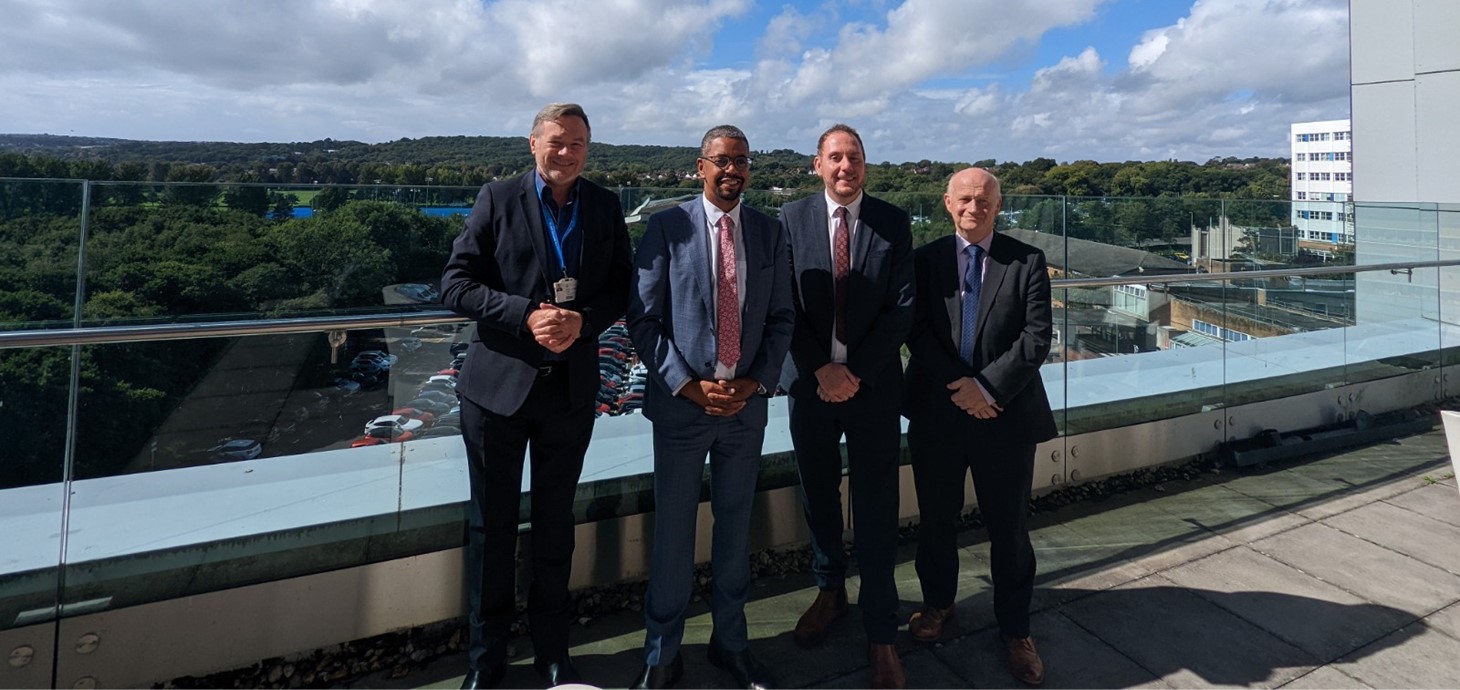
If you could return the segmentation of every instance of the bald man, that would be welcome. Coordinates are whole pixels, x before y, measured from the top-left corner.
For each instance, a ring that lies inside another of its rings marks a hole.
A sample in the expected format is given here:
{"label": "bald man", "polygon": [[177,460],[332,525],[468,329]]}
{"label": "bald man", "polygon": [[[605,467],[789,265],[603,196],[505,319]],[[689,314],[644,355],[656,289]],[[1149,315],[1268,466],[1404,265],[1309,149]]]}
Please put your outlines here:
{"label": "bald man", "polygon": [[966,472],[972,474],[977,500],[989,535],[996,618],[1010,674],[1025,684],[1038,685],[1043,681],[1043,664],[1030,634],[1029,613],[1036,567],[1027,520],[1036,444],[1056,437],[1057,430],[1039,371],[1052,346],[1051,289],[1043,252],[993,230],[1002,203],[998,179],[988,171],[970,167],[951,176],[944,199],[956,232],[917,249],[914,261],[917,296],[909,344],[904,415],[910,420],[907,436],[921,516],[916,565],[925,603],[909,620],[909,634],[919,642],[936,642],[954,637],[959,628],[954,602],[958,569],[956,535]]}

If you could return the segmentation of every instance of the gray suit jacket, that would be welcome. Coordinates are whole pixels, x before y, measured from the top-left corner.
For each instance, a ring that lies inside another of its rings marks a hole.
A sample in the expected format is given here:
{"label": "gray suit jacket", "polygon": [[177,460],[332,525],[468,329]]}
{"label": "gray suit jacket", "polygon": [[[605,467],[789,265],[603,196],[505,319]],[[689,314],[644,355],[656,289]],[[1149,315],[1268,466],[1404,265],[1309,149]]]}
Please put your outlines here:
{"label": "gray suit jacket", "polygon": [[[651,216],[636,255],[627,321],[634,345],[649,372],[643,413],[654,422],[682,423],[704,420],[703,408],[672,392],[691,381],[713,379],[717,354],[713,268],[711,264],[707,221],[700,197]],[[741,356],[735,376],[752,378],[769,392],[773,392],[793,333],[795,314],[791,299],[789,258],[786,237],[779,223],[746,205],[741,208],[741,230],[746,262],[745,289],[741,319]],[[745,423],[763,426],[766,422],[766,398],[754,395],[739,416]]]}

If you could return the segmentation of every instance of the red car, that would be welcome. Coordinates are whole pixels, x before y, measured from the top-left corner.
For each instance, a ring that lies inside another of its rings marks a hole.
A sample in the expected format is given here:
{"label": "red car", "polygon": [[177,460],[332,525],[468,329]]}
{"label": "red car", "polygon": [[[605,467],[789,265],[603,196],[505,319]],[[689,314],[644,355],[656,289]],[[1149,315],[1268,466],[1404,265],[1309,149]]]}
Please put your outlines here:
{"label": "red car", "polygon": [[429,426],[433,424],[435,420],[435,416],[429,412],[424,411],[413,407],[405,407],[392,410],[391,414],[398,415],[421,421],[424,426]]}

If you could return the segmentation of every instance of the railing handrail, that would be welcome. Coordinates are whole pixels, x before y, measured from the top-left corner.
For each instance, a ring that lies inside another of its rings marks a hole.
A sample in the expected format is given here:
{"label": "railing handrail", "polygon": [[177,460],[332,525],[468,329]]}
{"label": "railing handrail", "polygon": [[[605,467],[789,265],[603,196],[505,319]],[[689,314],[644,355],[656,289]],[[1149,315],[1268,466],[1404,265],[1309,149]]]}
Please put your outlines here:
{"label": "railing handrail", "polygon": [[[240,336],[310,333],[338,330],[415,327],[466,322],[470,320],[446,310],[432,310],[398,314],[377,314],[202,322],[48,329],[0,332],[0,349],[58,346],[97,345]],[[1057,279],[1052,281],[1053,290],[1123,285],[1145,285],[1323,275],[1348,274],[1376,271],[1396,271],[1460,266],[1460,259],[1414,262],[1397,262],[1361,265],[1153,275]]]}

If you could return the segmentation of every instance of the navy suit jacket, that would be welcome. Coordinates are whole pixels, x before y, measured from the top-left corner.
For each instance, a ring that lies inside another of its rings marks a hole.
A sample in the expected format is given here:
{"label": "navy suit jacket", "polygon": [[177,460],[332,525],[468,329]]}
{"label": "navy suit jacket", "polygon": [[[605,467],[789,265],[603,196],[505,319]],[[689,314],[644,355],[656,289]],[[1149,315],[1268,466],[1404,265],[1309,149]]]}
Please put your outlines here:
{"label": "navy suit jacket", "polygon": [[[535,170],[524,175],[484,185],[452,249],[442,277],[442,300],[452,311],[475,320],[477,326],[456,386],[458,393],[495,414],[512,415],[520,408],[533,384],[547,350],[536,342],[526,325],[527,314],[539,303],[552,300],[551,279],[558,261],[546,239],[541,208],[534,181]],[[581,312],[584,318],[583,332],[566,353],[571,404],[592,404],[598,390],[597,337],[624,314],[632,268],[628,235],[617,195],[589,181],[580,179],[578,232],[583,232],[578,276],[577,300],[561,306]]]}
{"label": "navy suit jacket", "polygon": [[[1014,442],[1037,443],[1056,437],[1057,430],[1039,370],[1051,349],[1052,331],[1051,291],[1045,256],[1039,249],[997,232],[993,234],[981,289],[974,361],[970,366],[959,355],[961,308],[956,239],[951,234],[926,244],[915,252],[917,299],[914,322],[908,343],[911,354],[908,370],[904,414],[909,420],[948,421],[965,420],[980,429]],[[965,376],[975,377],[1004,410],[993,420],[977,420],[954,406],[946,384]]]}
{"label": "navy suit jacket", "polygon": [[[859,395],[875,395],[897,409],[902,394],[903,372],[900,349],[907,337],[913,316],[914,276],[909,216],[902,209],[864,193],[857,226],[853,229],[845,320],[848,369],[862,380]],[[818,194],[783,206],[780,217],[790,240],[793,269],[792,287],[797,319],[789,356],[782,373],[781,387],[795,397],[815,396],[819,383],[814,372],[831,361],[830,349],[835,325],[835,300],[833,268],[825,194]]]}
{"label": "navy suit jacket", "polygon": [[[705,412],[698,404],[672,393],[688,382],[713,379],[717,350],[714,290],[715,268],[711,265],[707,221],[701,198],[697,197],[677,207],[651,215],[637,252],[627,321],[632,340],[649,373],[644,402],[644,415],[655,422],[682,423],[704,420]],[[791,299],[789,254],[785,233],[778,222],[742,204],[740,221],[746,268],[741,325],[741,356],[736,368],[736,378],[751,377],[768,392],[773,392],[792,336],[795,314]],[[747,424],[766,425],[766,397],[753,395],[738,416]]]}

